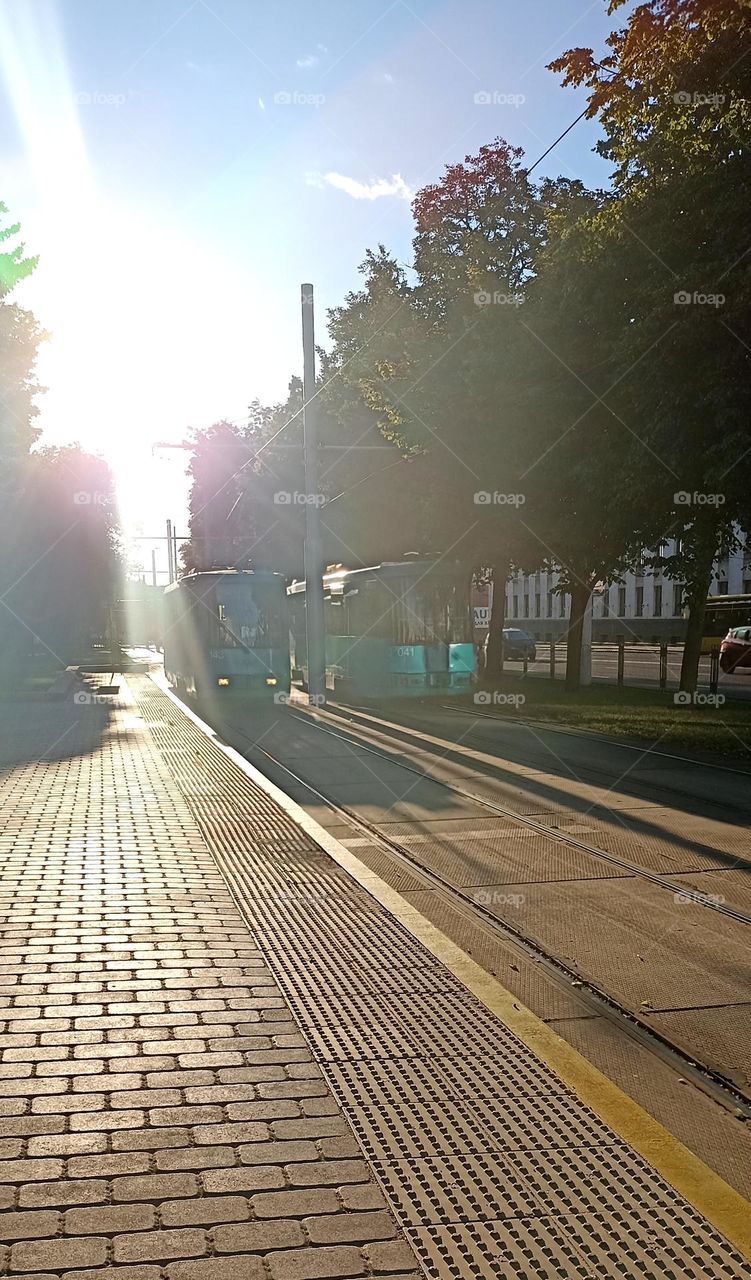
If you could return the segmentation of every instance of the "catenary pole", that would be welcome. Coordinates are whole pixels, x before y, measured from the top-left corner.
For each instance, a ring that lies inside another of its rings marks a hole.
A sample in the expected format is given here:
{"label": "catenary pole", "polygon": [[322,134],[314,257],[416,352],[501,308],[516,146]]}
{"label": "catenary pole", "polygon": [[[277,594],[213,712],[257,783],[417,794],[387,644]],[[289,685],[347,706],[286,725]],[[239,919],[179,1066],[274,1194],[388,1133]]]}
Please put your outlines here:
{"label": "catenary pole", "polygon": [[170,519],[166,519],[166,526],[167,551],[168,557],[168,580],[171,584],[174,580],[173,557],[172,528],[172,523]]}
{"label": "catenary pole", "polygon": [[318,490],[318,404],[316,398],[315,373],[314,296],[312,284],[301,284],[301,301],[304,369],[303,388],[303,429],[305,484],[305,534],[306,626],[308,669],[308,691],[310,701],[320,705],[325,701],[325,652],[323,571],[320,526],[320,506]]}

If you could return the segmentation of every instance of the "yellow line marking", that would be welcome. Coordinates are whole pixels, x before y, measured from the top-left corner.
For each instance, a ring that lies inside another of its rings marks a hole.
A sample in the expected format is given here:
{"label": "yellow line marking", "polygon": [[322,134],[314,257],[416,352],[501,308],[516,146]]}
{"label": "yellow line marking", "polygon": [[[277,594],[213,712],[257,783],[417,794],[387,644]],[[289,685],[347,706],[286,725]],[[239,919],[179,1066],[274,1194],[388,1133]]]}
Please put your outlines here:
{"label": "yellow line marking", "polygon": [[155,682],[215,743],[349,874],[403,924],[410,933],[445,966],[512,1032],[518,1036],[578,1097],[691,1204],[751,1262],[751,1204],[664,1127],[538,1017],[412,905],[320,825],[305,810],[251,764],[171,693],[165,681],[157,677]]}

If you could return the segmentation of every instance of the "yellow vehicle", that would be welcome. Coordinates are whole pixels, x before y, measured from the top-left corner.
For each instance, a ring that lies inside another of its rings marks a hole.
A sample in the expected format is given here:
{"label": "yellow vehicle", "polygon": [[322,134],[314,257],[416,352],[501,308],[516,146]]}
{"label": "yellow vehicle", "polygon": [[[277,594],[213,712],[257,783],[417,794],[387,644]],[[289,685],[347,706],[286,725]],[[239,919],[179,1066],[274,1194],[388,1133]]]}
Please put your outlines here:
{"label": "yellow vehicle", "polygon": [[751,626],[751,594],[729,595],[710,596],[707,600],[702,643],[702,654],[708,654],[719,650],[722,641],[730,630],[738,627]]}

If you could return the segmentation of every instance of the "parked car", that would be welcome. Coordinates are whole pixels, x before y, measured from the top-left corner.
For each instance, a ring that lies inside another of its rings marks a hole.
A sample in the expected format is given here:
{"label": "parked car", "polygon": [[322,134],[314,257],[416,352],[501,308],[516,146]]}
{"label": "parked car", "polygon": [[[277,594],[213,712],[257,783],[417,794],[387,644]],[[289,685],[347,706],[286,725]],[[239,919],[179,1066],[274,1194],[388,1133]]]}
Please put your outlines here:
{"label": "parked car", "polygon": [[[536,661],[536,645],[535,638],[529,633],[519,628],[503,628],[503,654],[504,660],[515,661],[523,661],[525,656],[529,662]],[[487,664],[487,651],[489,636],[486,636],[483,645],[483,653]]]}
{"label": "parked car", "polygon": [[720,645],[720,664],[722,671],[727,673],[732,672],[739,668],[751,668],[751,626],[744,626],[730,629]]}

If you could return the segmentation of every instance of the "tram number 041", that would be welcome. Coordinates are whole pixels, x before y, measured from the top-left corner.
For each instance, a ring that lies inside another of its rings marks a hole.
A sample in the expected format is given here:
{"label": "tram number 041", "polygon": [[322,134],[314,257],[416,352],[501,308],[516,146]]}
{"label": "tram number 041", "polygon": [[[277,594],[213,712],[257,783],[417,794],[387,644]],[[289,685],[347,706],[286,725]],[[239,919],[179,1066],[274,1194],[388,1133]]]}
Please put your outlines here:
{"label": "tram number 041", "polygon": [[396,653],[398,657],[413,657],[415,652],[414,646],[404,645],[396,647]]}

